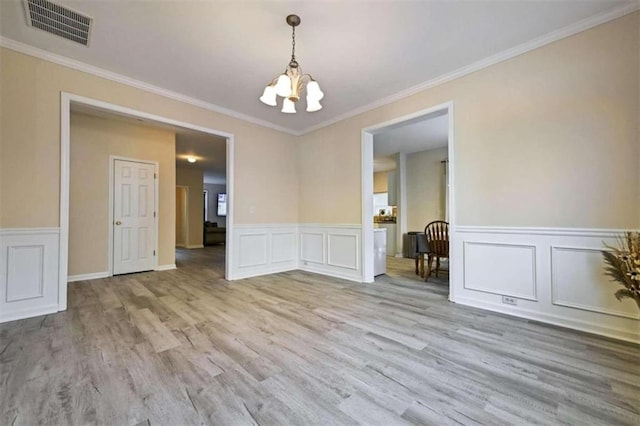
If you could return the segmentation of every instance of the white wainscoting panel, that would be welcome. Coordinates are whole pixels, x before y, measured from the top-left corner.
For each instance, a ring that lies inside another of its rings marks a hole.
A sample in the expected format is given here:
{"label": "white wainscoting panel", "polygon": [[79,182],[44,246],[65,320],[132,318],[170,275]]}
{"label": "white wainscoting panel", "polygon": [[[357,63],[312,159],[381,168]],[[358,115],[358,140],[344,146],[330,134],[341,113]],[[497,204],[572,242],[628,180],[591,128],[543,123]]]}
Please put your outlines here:
{"label": "white wainscoting panel", "polygon": [[297,255],[297,234],[290,232],[273,232],[271,240],[272,264],[291,262],[292,259],[296,259]]}
{"label": "white wainscoting panel", "polygon": [[[451,252],[454,271],[451,291],[454,302],[621,339],[640,343],[640,316],[636,304],[629,300],[618,302],[613,295],[621,286],[608,280],[603,274],[603,260],[600,251],[605,243],[614,245],[622,230],[558,228],[510,228],[457,226],[453,231]],[[517,305],[504,304],[502,296],[509,296],[516,299]]]}
{"label": "white wainscoting panel", "polygon": [[300,263],[299,268],[303,270],[350,280],[360,282],[362,281],[362,266],[360,249],[362,229],[360,225],[336,225],[314,224],[304,224],[299,226],[300,244]]}
{"label": "white wainscoting panel", "polygon": [[266,265],[268,261],[268,245],[269,233],[263,233],[265,232],[257,234],[240,234],[238,238],[238,246],[240,257],[238,260],[240,269],[241,268],[260,266]]}
{"label": "white wainscoting panel", "polygon": [[350,269],[358,271],[359,267],[359,262],[360,258],[359,253],[359,240],[358,235],[354,234],[334,233],[327,233],[327,265]]}
{"label": "white wainscoting panel", "polygon": [[300,231],[300,261],[306,263],[304,264],[313,263],[324,265],[325,263],[325,234],[316,230],[312,231],[308,231],[305,229]]}
{"label": "white wainscoting panel", "polygon": [[464,244],[464,273],[463,277],[465,289],[473,290],[531,300],[537,300],[536,289],[536,253],[535,246],[528,245],[471,242],[467,241]]}
{"label": "white wainscoting panel", "polygon": [[556,305],[585,310],[639,320],[640,316],[636,303],[630,299],[625,299],[621,302],[615,298],[614,292],[622,287],[610,281],[603,273],[603,266],[601,249],[596,248],[551,246],[551,262],[552,274],[551,278],[552,294],[552,303]]}
{"label": "white wainscoting panel", "polygon": [[58,228],[33,228],[29,229],[0,229],[0,322],[11,321],[51,313],[58,311],[58,268],[59,234]]}
{"label": "white wainscoting panel", "polygon": [[230,278],[233,280],[297,269],[298,261],[297,257],[298,249],[298,232],[297,225],[285,224],[253,224],[251,225],[234,225],[232,238],[234,239]]}

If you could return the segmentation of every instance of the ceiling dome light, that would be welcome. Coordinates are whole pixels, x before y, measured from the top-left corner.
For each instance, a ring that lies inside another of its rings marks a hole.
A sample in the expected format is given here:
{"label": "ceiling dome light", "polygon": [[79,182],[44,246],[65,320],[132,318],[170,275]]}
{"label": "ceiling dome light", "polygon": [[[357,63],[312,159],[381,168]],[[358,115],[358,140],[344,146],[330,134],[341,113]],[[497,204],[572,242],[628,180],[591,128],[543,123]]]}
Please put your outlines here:
{"label": "ceiling dome light", "polygon": [[284,98],[283,105],[281,112],[286,113],[295,113],[295,103],[299,100],[302,91],[306,85],[307,97],[307,112],[319,111],[322,107],[319,102],[324,97],[324,93],[320,89],[318,82],[313,79],[310,74],[303,74],[300,66],[295,57],[295,28],[300,24],[301,20],[299,16],[295,15],[288,15],[286,19],[287,24],[292,27],[292,50],[291,59],[285,70],[285,72],[272,80],[266,87],[259,100],[270,106],[277,106],[277,99],[276,95]]}
{"label": "ceiling dome light", "polygon": [[191,156],[190,156],[186,158],[189,163],[196,163],[197,159],[195,157]]}

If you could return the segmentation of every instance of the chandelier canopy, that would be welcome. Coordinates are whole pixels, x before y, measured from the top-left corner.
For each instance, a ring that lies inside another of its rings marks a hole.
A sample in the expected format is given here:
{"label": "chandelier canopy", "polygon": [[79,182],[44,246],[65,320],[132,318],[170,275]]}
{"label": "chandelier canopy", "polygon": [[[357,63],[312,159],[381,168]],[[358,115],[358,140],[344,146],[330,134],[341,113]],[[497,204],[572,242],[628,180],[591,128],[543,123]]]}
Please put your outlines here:
{"label": "chandelier canopy", "polygon": [[288,15],[286,19],[287,24],[292,27],[292,50],[291,59],[284,72],[272,80],[266,87],[260,99],[264,103],[271,106],[277,106],[277,95],[284,98],[281,112],[286,113],[296,113],[295,104],[300,98],[302,90],[306,88],[307,112],[314,112],[320,110],[322,107],[319,101],[323,98],[324,94],[320,89],[318,82],[312,78],[310,74],[303,74],[300,66],[295,57],[295,29],[301,22],[300,17],[296,15]]}

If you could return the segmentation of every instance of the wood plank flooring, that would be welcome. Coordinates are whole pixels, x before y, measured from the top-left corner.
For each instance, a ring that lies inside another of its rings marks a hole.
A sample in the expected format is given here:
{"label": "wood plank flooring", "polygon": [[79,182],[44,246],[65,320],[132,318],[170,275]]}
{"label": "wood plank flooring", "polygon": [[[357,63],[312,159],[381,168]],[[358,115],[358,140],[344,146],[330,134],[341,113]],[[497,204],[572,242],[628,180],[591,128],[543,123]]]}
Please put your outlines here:
{"label": "wood plank flooring", "polygon": [[640,350],[638,346],[448,303],[446,278],[425,283],[414,276],[412,260],[390,259],[389,274],[369,286],[297,271],[228,283],[223,278],[223,246],[177,252],[178,270],[137,274],[69,284],[69,311],[0,325],[0,425],[73,425],[96,424],[121,425],[300,425],[513,424],[640,425]]}

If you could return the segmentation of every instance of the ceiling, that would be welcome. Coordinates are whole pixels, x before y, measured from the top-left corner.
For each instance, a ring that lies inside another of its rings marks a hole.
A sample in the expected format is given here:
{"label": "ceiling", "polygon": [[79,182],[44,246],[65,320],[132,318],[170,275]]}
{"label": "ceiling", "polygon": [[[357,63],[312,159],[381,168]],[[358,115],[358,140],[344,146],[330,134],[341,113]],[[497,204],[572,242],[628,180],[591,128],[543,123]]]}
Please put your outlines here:
{"label": "ceiling", "polygon": [[448,129],[449,115],[442,115],[432,116],[421,121],[414,122],[390,129],[374,135],[374,158],[385,157],[397,153],[404,153],[408,154],[447,146],[448,142]]}
{"label": "ceiling", "polygon": [[[214,184],[224,184],[226,181],[226,139],[207,134],[181,129],[176,132],[176,166],[182,168],[198,169],[204,171],[204,182]],[[197,159],[196,163],[189,163],[186,158],[192,156]]]}
{"label": "ceiling", "polygon": [[[111,120],[115,120],[139,126],[165,129],[176,133],[176,167],[202,170],[204,174],[204,182],[214,184],[226,184],[226,138],[221,137],[155,121],[131,116],[82,104],[72,103],[71,108],[72,113],[76,113],[89,115]],[[196,157],[196,163],[187,162],[187,157]]]}
{"label": "ceiling", "polygon": [[[330,123],[383,103],[394,96],[492,56],[613,9],[638,8],[634,1],[601,0],[507,1],[355,1],[138,1],[58,0],[54,1],[95,18],[89,46],[85,47],[26,25],[24,8],[21,0],[1,0],[0,5],[0,34],[4,45],[13,40],[208,103],[229,110],[241,117],[298,134]],[[263,105],[258,99],[265,85],[284,69],[290,58],[291,34],[284,17],[295,12],[303,19],[297,30],[296,56],[304,71],[312,74],[319,82],[325,94],[322,110],[314,113],[304,112],[304,99],[297,114],[281,114],[279,108]]]}

